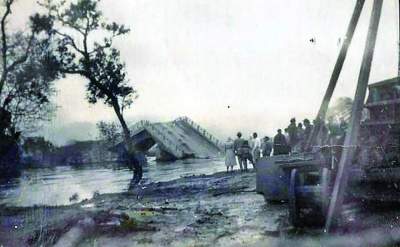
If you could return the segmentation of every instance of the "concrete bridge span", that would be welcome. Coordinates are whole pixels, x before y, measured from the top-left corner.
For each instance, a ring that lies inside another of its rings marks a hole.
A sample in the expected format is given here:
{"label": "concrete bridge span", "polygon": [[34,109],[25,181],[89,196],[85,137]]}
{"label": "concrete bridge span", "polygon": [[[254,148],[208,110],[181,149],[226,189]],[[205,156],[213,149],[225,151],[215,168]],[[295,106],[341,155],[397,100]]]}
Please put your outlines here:
{"label": "concrete bridge span", "polygon": [[[136,148],[143,151],[146,151],[155,146],[156,154],[156,158],[159,160],[172,160],[190,158],[211,158],[219,156],[222,150],[222,143],[215,137],[196,123],[187,117],[181,117],[169,122],[157,122],[155,123],[143,120],[138,122],[131,127],[132,140]],[[119,146],[124,144],[120,143]]]}

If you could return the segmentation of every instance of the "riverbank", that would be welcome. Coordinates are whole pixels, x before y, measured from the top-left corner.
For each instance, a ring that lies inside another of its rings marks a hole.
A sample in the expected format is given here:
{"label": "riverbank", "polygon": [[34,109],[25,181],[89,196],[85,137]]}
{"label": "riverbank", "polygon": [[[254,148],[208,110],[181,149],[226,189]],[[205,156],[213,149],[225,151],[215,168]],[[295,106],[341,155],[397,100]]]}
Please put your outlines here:
{"label": "riverbank", "polygon": [[[24,207],[28,207],[38,205],[68,205],[79,202],[85,199],[91,199],[94,194],[101,194],[122,193],[126,191],[129,183],[132,178],[132,171],[127,168],[121,167],[114,163],[106,163],[102,165],[78,167],[62,167],[34,169],[30,169],[24,170],[20,177],[7,183],[0,184],[0,205],[5,204],[9,206]],[[185,176],[205,174],[208,175],[226,170],[222,159],[202,160],[183,160],[166,163],[156,162],[150,158],[148,166],[143,167],[143,178],[142,182],[146,184],[160,182],[165,182],[175,180]],[[76,199],[71,201],[72,198]]]}
{"label": "riverbank", "polygon": [[[400,229],[398,224],[399,212],[385,212],[378,215],[362,214],[352,211],[348,212],[348,229],[339,235],[328,236],[317,230],[297,231],[287,226],[287,204],[268,204],[263,197],[255,192],[255,171],[246,173],[229,173],[221,172],[209,175],[188,176],[166,182],[148,183],[132,192],[128,193],[95,194],[92,199],[67,206],[12,207],[0,206],[0,246],[154,246],[294,246],[374,246],[390,246],[400,240]],[[363,222],[365,229],[356,229],[354,222]]]}
{"label": "riverbank", "polygon": [[92,199],[68,206],[52,207],[1,207],[1,215],[0,242],[5,246],[18,246],[18,242],[27,245],[48,245],[66,243],[73,243],[69,246],[107,246],[111,244],[119,246],[150,246],[178,246],[237,245],[255,243],[264,238],[269,237],[267,233],[276,231],[278,227],[278,220],[285,211],[285,205],[266,205],[262,196],[255,193],[255,173],[225,173],[221,172],[212,175],[190,176],[171,181],[146,184],[130,193],[120,193],[96,195]]}

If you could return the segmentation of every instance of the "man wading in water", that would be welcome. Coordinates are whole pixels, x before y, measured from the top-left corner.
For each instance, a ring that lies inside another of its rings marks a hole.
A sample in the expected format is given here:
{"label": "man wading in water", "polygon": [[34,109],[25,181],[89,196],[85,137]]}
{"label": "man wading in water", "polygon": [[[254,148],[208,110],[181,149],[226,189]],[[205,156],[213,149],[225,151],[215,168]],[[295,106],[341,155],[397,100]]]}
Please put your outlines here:
{"label": "man wading in water", "polygon": [[[137,183],[137,182],[135,178],[135,166],[136,168],[138,164],[142,168],[147,165],[147,161],[146,157],[143,152],[139,150],[135,150],[134,155],[126,155],[127,163],[129,169],[133,171],[133,176],[131,180],[129,185],[128,190],[129,191],[133,190],[136,187]],[[125,150],[126,154],[128,154],[127,151],[128,150]]]}

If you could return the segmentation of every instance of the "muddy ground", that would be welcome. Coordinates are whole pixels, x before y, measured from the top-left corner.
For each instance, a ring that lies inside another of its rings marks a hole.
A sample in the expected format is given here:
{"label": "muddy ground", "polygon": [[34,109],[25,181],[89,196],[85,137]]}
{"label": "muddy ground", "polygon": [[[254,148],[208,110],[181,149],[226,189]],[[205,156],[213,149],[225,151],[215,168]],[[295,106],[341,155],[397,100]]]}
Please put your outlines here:
{"label": "muddy ground", "polygon": [[[218,173],[211,175],[185,177],[174,181],[146,184],[130,193],[96,194],[92,199],[68,206],[52,207],[43,206],[22,208],[1,206],[0,246],[171,246],[334,246],[389,246],[395,243],[400,236],[400,230],[395,227],[398,218],[397,213],[391,213],[378,220],[365,215],[350,213],[348,217],[352,222],[361,220],[373,222],[380,228],[363,229],[354,233],[350,231],[336,236],[328,236],[319,230],[312,230],[301,231],[290,228],[287,223],[287,204],[272,204],[265,202],[263,196],[255,192],[255,172],[236,173]],[[382,228],[380,223],[384,218],[387,223],[388,228]]]}

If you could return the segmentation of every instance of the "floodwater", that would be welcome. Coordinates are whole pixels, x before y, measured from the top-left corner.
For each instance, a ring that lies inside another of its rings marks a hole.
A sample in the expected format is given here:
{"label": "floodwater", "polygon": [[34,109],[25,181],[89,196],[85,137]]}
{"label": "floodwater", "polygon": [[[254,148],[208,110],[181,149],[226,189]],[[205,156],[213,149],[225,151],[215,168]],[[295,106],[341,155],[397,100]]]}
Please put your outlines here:
{"label": "floodwater", "polygon": [[[115,164],[103,164],[103,165],[76,167],[63,166],[51,168],[44,168],[25,170],[21,176],[6,184],[0,184],[0,204],[5,204],[9,206],[57,205],[66,205],[84,200],[92,198],[95,192],[102,193],[117,193],[126,191],[133,172],[126,168],[122,168]],[[189,160],[177,161],[169,163],[158,163],[150,157],[148,166],[144,168],[144,183],[153,182],[161,182],[173,180],[185,176],[205,174],[211,174],[225,170],[226,168],[222,159],[206,160]],[[74,193],[79,196],[74,198]]]}

